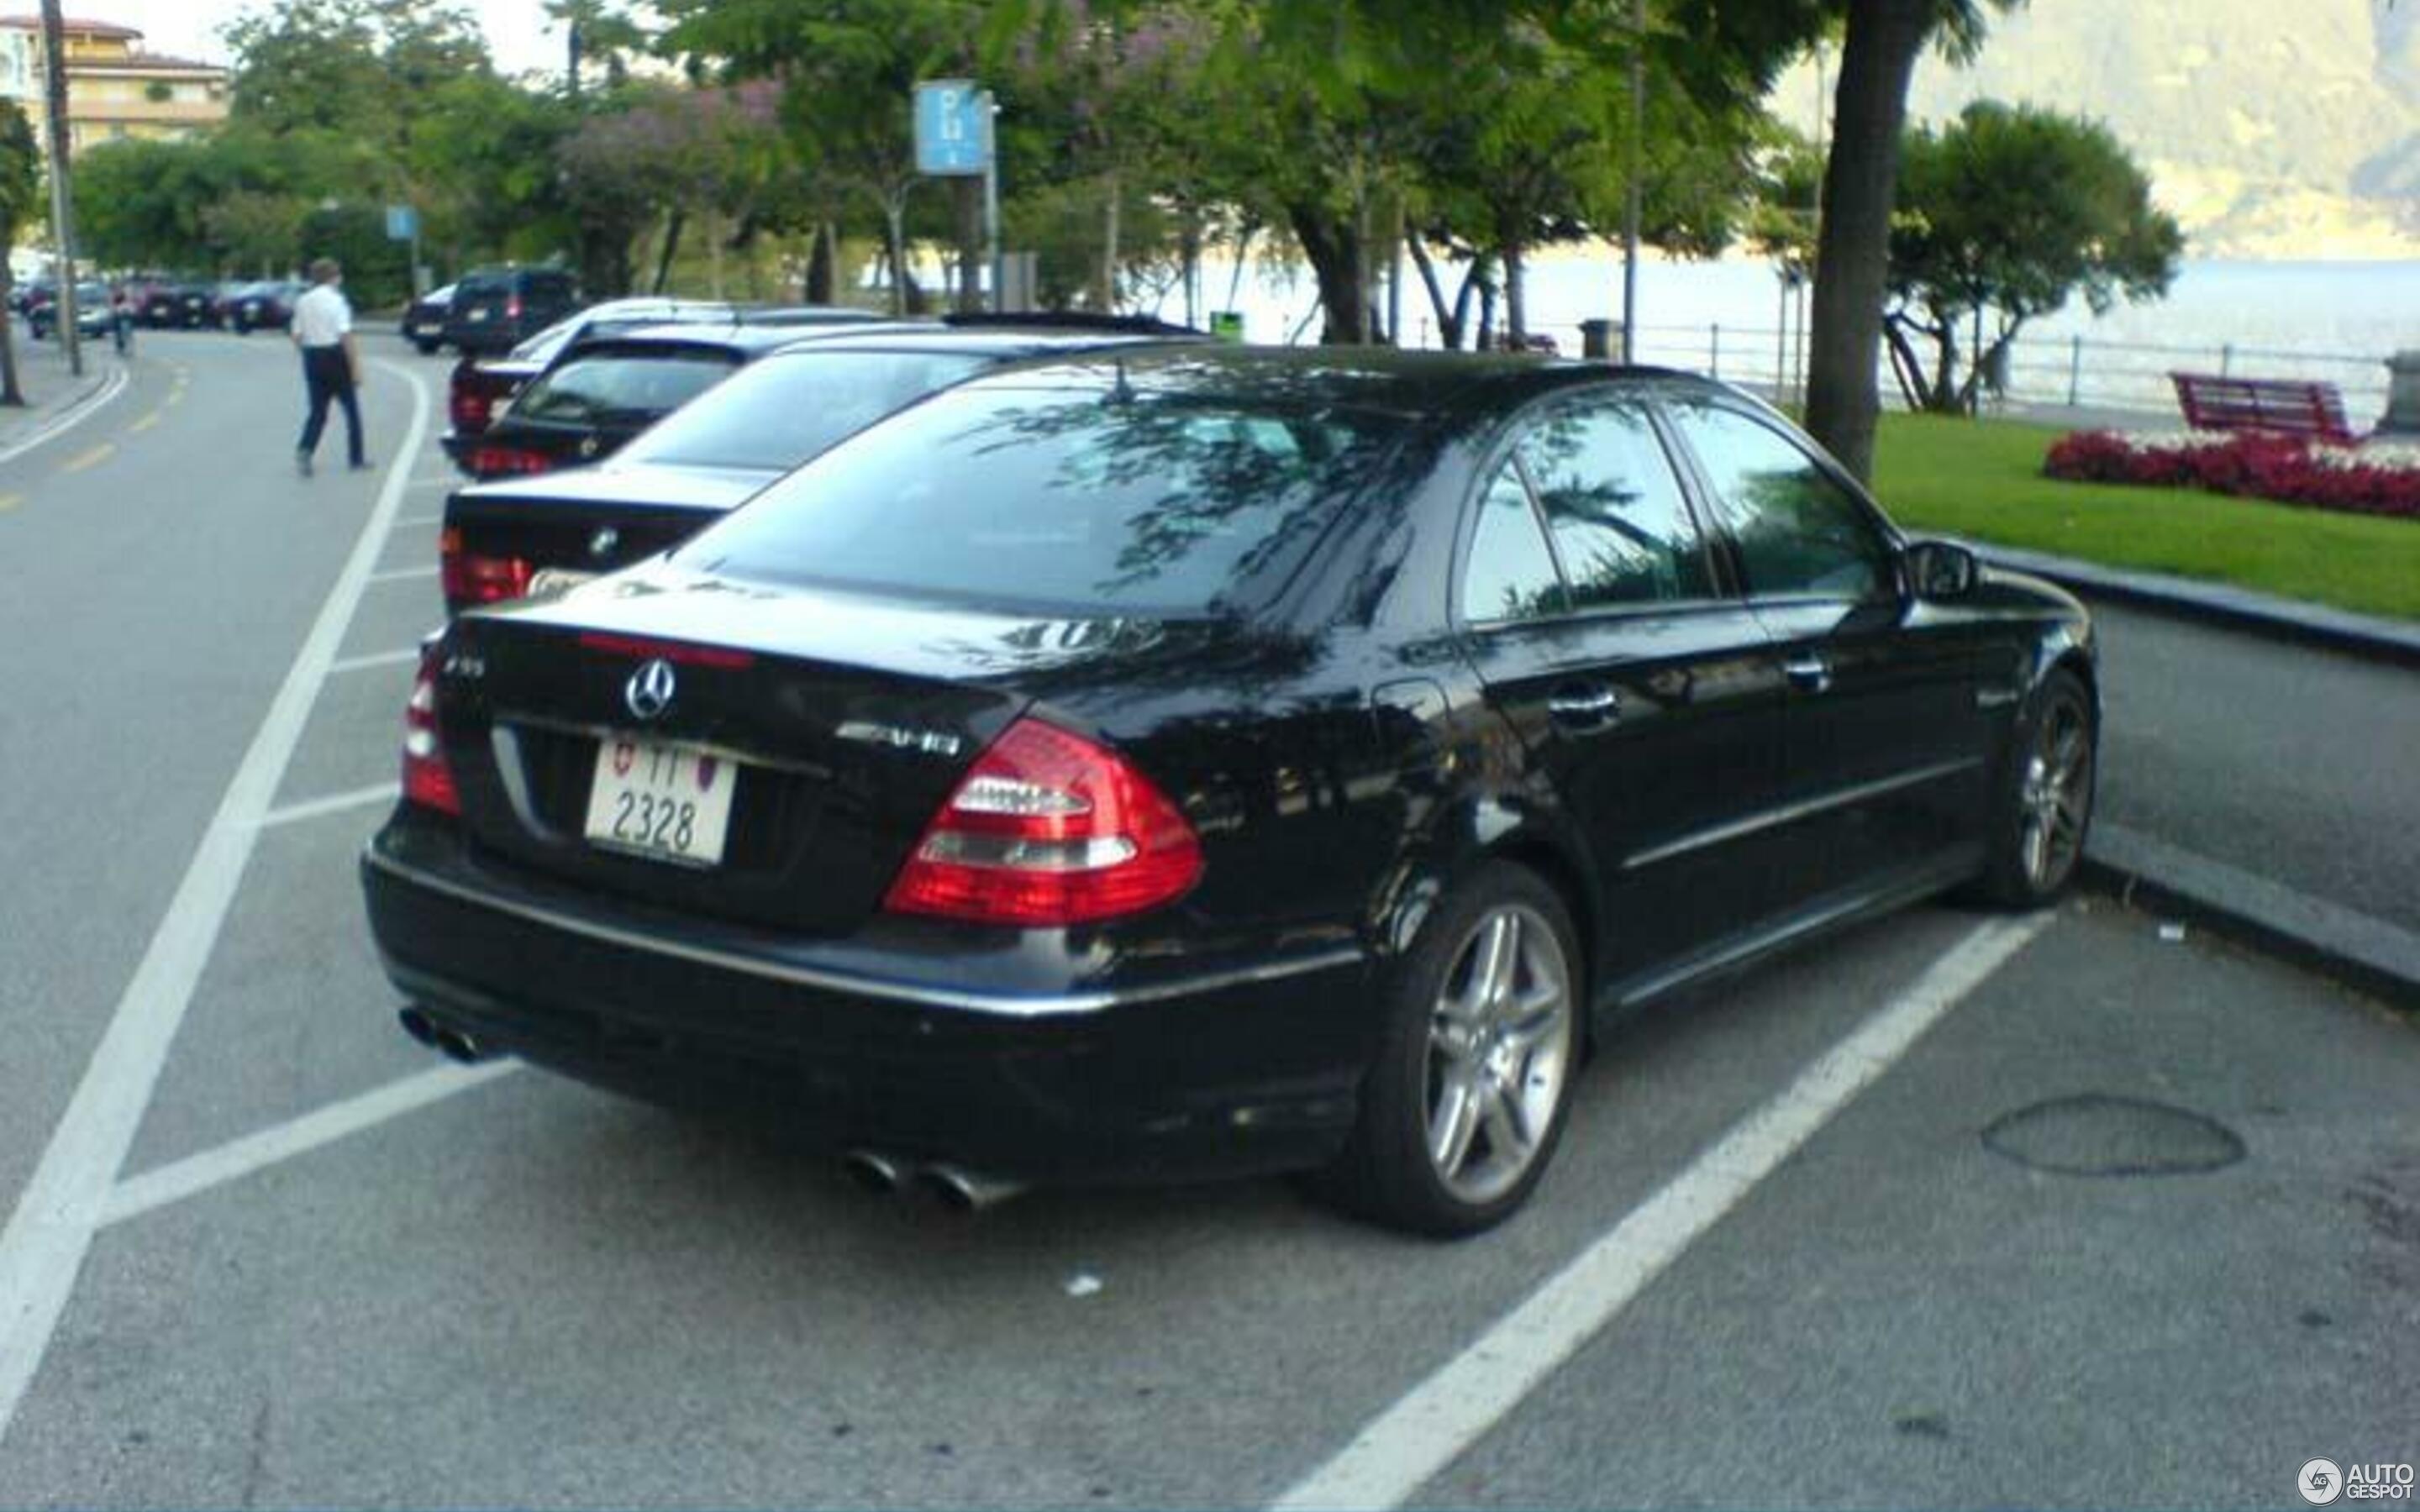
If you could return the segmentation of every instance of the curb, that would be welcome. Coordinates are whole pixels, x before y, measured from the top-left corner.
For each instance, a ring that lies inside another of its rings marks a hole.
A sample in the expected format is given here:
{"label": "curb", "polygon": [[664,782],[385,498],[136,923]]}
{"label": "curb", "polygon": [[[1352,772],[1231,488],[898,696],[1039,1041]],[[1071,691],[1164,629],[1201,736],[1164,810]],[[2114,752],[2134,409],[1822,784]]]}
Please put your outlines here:
{"label": "curb", "polygon": [[2306,643],[2396,665],[2420,667],[2420,625],[2312,605],[2223,585],[2155,574],[2115,569],[2037,552],[1971,540],[1961,542],[1988,562],[2051,579],[2078,592],[2238,629]]}
{"label": "curb", "polygon": [[2357,990],[2406,1013],[2420,1013],[2420,934],[2113,824],[2096,822],[2086,849],[2084,880],[2125,903],[2176,918]]}
{"label": "curb", "polygon": [[23,427],[0,427],[0,462],[8,461],[30,451],[74,425],[116,396],[132,380],[124,363],[114,363],[103,370],[88,375],[78,391],[64,399],[54,400],[26,411]]}

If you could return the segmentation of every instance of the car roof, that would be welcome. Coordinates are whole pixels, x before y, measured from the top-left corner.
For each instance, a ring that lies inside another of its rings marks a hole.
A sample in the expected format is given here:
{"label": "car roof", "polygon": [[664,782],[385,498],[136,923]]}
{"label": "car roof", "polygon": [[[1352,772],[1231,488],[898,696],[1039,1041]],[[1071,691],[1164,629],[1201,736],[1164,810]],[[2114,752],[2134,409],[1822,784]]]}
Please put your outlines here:
{"label": "car roof", "polygon": [[587,332],[562,354],[556,365],[566,364],[587,352],[608,347],[628,349],[658,347],[667,349],[719,349],[750,358],[776,348],[795,345],[813,345],[845,332],[854,335],[863,328],[852,322],[835,322],[826,329],[832,336],[822,335],[812,322],[759,324],[706,320],[640,324]]}

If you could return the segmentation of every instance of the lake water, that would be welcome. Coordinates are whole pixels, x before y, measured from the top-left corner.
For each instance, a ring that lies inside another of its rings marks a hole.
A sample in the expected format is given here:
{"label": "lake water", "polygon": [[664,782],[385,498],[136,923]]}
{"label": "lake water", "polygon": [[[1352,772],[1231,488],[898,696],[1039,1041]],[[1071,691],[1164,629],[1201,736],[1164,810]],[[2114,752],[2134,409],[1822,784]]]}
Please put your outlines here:
{"label": "lake water", "polygon": [[[2323,378],[2339,384],[2357,424],[2367,424],[2384,406],[2387,358],[2399,349],[2420,349],[2420,262],[2185,262],[2165,299],[2144,304],[2119,303],[2098,318],[2079,303],[2024,328],[2010,373],[2010,396],[2027,401],[2174,411],[2165,374],[2172,369],[2228,371],[2240,376]],[[1780,285],[1769,263],[1737,257],[1707,263],[1642,261],[1638,280],[1638,358],[1763,386],[1803,370],[1802,347],[1784,334],[1797,330],[1804,316],[1784,310]],[[1621,257],[1610,252],[1602,256],[1559,255],[1532,266],[1527,284],[1530,328],[1576,354],[1582,319],[1619,317],[1621,297]],[[1306,269],[1254,265],[1235,287],[1249,339],[1259,342],[1316,341],[1315,287]],[[1408,345],[1436,345],[1435,320],[1415,269],[1404,264],[1403,322]],[[1226,307],[1232,267],[1206,269],[1202,287],[1208,307]],[[1159,306],[1171,318],[1185,314],[1181,292]]]}

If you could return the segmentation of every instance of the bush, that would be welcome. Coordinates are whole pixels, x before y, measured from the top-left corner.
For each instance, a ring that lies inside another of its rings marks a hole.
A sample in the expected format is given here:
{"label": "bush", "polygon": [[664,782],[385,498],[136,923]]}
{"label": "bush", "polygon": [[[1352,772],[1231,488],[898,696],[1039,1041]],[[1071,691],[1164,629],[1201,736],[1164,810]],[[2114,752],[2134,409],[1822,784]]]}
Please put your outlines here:
{"label": "bush", "polygon": [[2226,495],[2361,514],[2420,519],[2420,455],[2408,448],[2345,446],[2254,432],[2223,436],[2132,436],[2098,429],[2071,434],[2053,445],[2044,461],[2044,473],[2054,479],[2126,485],[2196,487]]}

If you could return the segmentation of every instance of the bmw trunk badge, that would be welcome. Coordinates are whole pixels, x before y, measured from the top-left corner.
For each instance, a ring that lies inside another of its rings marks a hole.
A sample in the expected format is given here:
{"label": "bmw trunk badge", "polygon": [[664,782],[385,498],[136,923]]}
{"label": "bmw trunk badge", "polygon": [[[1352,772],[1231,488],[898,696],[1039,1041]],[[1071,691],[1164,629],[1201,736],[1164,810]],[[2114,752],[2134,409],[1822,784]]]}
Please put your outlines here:
{"label": "bmw trunk badge", "polygon": [[652,720],[661,716],[673,702],[676,689],[676,678],[674,667],[668,660],[659,657],[642,664],[632,674],[626,686],[625,696],[627,705],[632,715],[641,720]]}
{"label": "bmw trunk badge", "polygon": [[617,530],[610,525],[597,529],[588,543],[589,555],[596,558],[602,558],[613,552],[619,543],[619,534]]}

